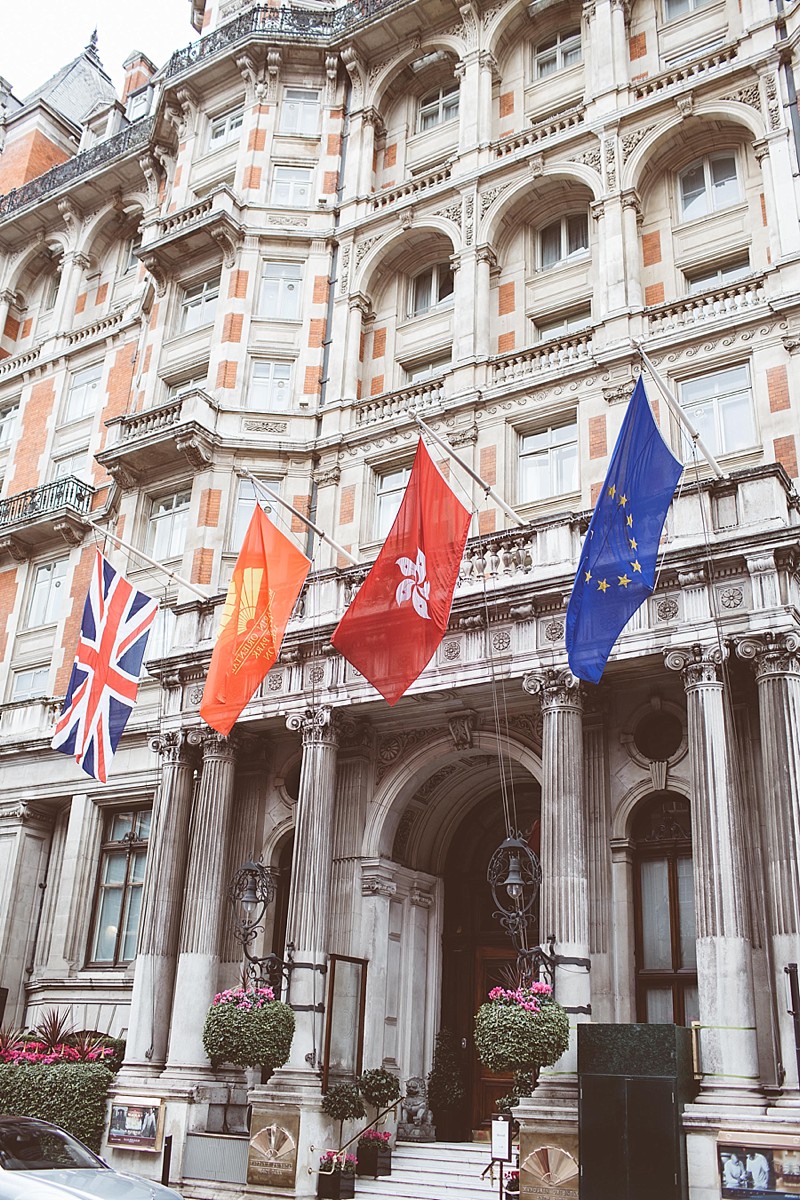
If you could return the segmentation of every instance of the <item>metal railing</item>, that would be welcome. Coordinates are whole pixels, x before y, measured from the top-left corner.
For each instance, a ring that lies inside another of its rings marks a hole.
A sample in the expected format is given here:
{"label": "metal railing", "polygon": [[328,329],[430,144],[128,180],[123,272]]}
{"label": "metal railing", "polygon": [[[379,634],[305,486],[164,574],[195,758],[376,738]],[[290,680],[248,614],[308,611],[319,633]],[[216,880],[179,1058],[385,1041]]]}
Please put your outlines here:
{"label": "metal railing", "polygon": [[319,1169],[319,1174],[333,1174],[336,1168],[334,1164],[338,1161],[343,1165],[347,1149],[361,1138],[365,1132],[378,1124],[388,1112],[394,1111],[406,1097],[400,1095],[394,1102],[385,1108],[368,1124],[362,1128],[347,1141],[340,1145],[339,1150],[325,1149],[321,1153],[331,1155],[330,1162],[330,1170]]}
{"label": "metal railing", "polygon": [[74,476],[64,478],[17,494],[0,501],[0,528],[48,515],[66,507],[72,508],[80,514],[88,513],[94,488]]}

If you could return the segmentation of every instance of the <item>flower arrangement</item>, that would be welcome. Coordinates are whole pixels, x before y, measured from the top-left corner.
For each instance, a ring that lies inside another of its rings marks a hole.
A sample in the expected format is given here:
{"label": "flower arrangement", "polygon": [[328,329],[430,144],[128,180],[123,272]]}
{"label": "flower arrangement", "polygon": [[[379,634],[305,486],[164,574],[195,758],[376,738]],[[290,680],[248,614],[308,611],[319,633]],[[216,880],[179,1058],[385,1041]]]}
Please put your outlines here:
{"label": "flower arrangement", "polygon": [[512,1169],[506,1173],[505,1180],[505,1190],[506,1196],[519,1194],[520,1186],[520,1174],[518,1169]]}
{"label": "flower arrangement", "polygon": [[339,1173],[347,1175],[355,1175],[357,1159],[355,1155],[348,1154],[342,1155],[334,1151],[330,1150],[321,1155],[320,1162],[320,1170],[326,1173]]}
{"label": "flower arrangement", "polygon": [[375,1145],[386,1147],[389,1143],[391,1135],[389,1131],[381,1131],[371,1128],[365,1130],[359,1138],[358,1147]]}
{"label": "flower arrangement", "polygon": [[553,999],[551,986],[543,983],[520,984],[516,989],[492,988],[487,1002],[480,1007],[475,1020],[475,1040],[481,1062],[489,1071],[529,1071],[536,1077],[540,1068],[554,1064],[567,1048],[569,1037],[568,1017],[564,1008]]}
{"label": "flower arrangement", "polygon": [[225,1063],[248,1067],[260,1066],[271,1071],[283,1065],[288,1059],[295,1025],[294,1013],[288,1005],[275,999],[273,990],[269,987],[239,988],[224,990],[215,996],[207,1015],[203,1033],[204,1048],[213,1065],[218,1066]]}
{"label": "flower arrangement", "polygon": [[16,1047],[0,1048],[0,1062],[22,1064],[45,1064],[50,1065],[63,1062],[101,1062],[112,1057],[114,1053],[113,1048],[104,1046],[83,1052],[77,1047],[62,1043],[50,1048],[41,1042],[24,1040]]}

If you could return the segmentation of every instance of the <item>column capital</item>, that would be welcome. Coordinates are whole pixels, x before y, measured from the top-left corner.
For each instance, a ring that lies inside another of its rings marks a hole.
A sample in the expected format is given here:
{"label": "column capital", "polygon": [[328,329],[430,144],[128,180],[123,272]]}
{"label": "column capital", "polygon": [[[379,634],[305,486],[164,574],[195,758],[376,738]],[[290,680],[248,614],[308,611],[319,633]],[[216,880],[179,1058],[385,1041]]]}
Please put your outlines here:
{"label": "column capital", "polygon": [[543,670],[530,672],[523,676],[522,689],[532,695],[539,695],[543,711],[566,706],[583,712],[583,697],[580,680],[567,668],[556,669],[548,668]]}
{"label": "column capital", "polygon": [[722,683],[722,664],[728,653],[718,645],[707,645],[695,644],[689,647],[675,648],[664,651],[665,666],[670,670],[681,673],[686,691],[704,685]]}
{"label": "column capital", "polygon": [[210,729],[203,731],[201,736],[203,759],[205,761],[212,758],[216,758],[224,760],[233,760],[236,752],[236,740],[234,735],[226,736]]}
{"label": "column capital", "polygon": [[149,746],[152,751],[160,755],[165,763],[180,762],[187,765],[192,762],[203,740],[203,734],[199,728],[170,730],[154,734],[149,739]]}
{"label": "column capital", "polygon": [[290,715],[286,721],[286,726],[291,732],[301,732],[303,745],[318,744],[338,745],[339,737],[341,730],[341,720],[338,714],[327,705],[322,705],[315,708],[308,708],[303,712]]}
{"label": "column capital", "polygon": [[744,636],[736,641],[736,654],[741,660],[754,662],[756,679],[800,673],[800,634],[794,631],[773,632],[768,631],[762,634]]}

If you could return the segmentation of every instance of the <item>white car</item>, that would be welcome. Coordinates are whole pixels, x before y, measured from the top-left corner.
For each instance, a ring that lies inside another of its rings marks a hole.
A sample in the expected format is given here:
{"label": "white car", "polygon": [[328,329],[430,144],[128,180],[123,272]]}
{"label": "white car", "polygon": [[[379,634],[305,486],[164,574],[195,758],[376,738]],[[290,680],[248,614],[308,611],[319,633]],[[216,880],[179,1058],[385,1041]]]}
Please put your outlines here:
{"label": "white car", "polygon": [[0,1115],[0,1200],[182,1200],[178,1192],[142,1177],[120,1173],[112,1169],[78,1140],[56,1126],[35,1118]]}

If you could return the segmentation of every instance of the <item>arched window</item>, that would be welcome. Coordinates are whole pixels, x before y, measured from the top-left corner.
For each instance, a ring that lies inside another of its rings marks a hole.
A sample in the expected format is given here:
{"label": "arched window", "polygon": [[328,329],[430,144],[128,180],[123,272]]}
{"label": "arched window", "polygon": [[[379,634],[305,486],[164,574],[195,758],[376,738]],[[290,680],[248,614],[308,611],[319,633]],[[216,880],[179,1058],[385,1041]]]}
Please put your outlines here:
{"label": "arched window", "polygon": [[636,975],[637,1017],[642,1022],[688,1024],[698,1018],[696,937],[690,810],[686,798],[664,791],[645,800],[635,816],[633,827],[635,887]]}

